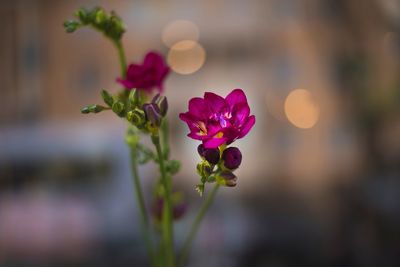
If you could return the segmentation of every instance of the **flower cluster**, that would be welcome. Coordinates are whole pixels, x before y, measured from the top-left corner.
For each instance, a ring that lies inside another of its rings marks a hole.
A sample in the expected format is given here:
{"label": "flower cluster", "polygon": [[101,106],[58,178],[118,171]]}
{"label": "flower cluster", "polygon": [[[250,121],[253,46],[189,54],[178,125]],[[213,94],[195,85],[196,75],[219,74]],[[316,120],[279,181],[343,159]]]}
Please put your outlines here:
{"label": "flower cluster", "polygon": [[217,182],[221,185],[230,186],[235,186],[237,178],[232,172],[241,165],[242,155],[239,149],[235,147],[226,147],[238,139],[243,138],[251,129],[255,123],[255,116],[250,114],[250,110],[246,96],[242,89],[235,89],[224,98],[213,93],[207,92],[204,94],[204,98],[192,98],[189,102],[188,112],[179,114],[180,119],[187,123],[190,132],[187,136],[203,142],[198,147],[198,152],[202,159],[196,168],[201,178],[201,183],[197,185],[196,189],[201,195],[204,191],[204,186],[206,182]]}
{"label": "flower cluster", "polygon": [[[121,69],[121,76],[115,80],[123,86],[118,93],[112,94],[105,90],[100,91],[105,105],[94,104],[85,107],[80,111],[85,114],[106,111],[111,111],[128,122],[128,129],[126,137],[126,142],[130,149],[132,174],[136,198],[140,213],[142,230],[151,265],[172,267],[179,266],[184,266],[195,234],[206,211],[212,202],[220,185],[231,187],[236,186],[237,178],[233,172],[239,167],[242,161],[242,154],[237,147],[229,146],[237,139],[243,138],[252,128],[255,123],[255,116],[250,114],[250,109],[244,92],[240,89],[235,89],[224,98],[208,91],[203,98],[194,98],[189,101],[189,111],[178,116],[187,124],[190,130],[188,136],[202,142],[197,149],[202,161],[197,166],[197,172],[201,178],[200,183],[196,187],[199,193],[203,194],[206,183],[215,183],[214,189],[209,193],[200,210],[185,241],[178,261],[175,260],[174,235],[173,220],[183,216],[187,207],[181,192],[174,191],[173,176],[180,170],[180,162],[170,159],[168,138],[169,134],[166,116],[168,109],[168,102],[166,97],[162,95],[163,85],[170,71],[162,55],[155,52],[147,52],[141,64],[131,64],[127,67],[122,39],[125,29],[122,20],[113,12],[107,13],[104,9],[97,7],[89,10],[81,7],[75,14],[77,19],[66,21],[64,25],[66,32],[71,33],[82,27],[87,26],[95,29],[112,41],[118,53]],[[152,160],[158,167],[159,176],[153,187],[153,203],[151,213],[147,211],[146,203],[142,188],[138,164],[144,164]],[[153,147],[149,147],[140,141],[142,134],[150,137]],[[153,234],[159,234],[159,238],[152,238]],[[151,221],[149,215],[154,215]]]}
{"label": "flower cluster", "polygon": [[119,41],[122,37],[125,31],[125,27],[122,21],[119,16],[118,17],[114,11],[109,14],[104,10],[100,7],[96,7],[89,10],[85,8],[82,8],[76,11],[75,15],[78,20],[69,20],[64,22],[64,27],[67,32],[71,33],[75,31],[79,28],[85,26],[91,26],[102,33],[109,38],[114,41]]}

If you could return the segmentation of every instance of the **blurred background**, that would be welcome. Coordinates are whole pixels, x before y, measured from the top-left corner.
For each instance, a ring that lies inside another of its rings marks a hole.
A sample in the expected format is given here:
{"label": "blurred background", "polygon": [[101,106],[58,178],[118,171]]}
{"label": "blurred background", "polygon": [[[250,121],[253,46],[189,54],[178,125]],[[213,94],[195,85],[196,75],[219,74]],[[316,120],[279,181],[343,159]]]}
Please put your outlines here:
{"label": "blurred background", "polygon": [[[202,200],[193,188],[199,179],[194,170],[199,158],[196,152],[197,142],[186,137],[188,129],[178,118],[179,113],[187,110],[187,100],[208,90],[225,95],[235,88],[244,88],[257,123],[248,136],[236,143],[243,153],[242,167],[237,171],[238,186],[221,189],[199,232],[189,266],[259,266],[274,267],[299,266],[400,266],[400,2],[396,0],[287,0],[121,1],[100,1],[2,0],[0,4],[0,107],[0,266],[147,266],[146,254],[139,226],[138,210],[134,198],[129,166],[129,155],[123,139],[127,126],[110,112],[82,116],[79,109],[88,104],[101,103],[100,89],[105,88],[114,93],[120,89],[115,80],[119,73],[117,54],[111,43],[92,29],[81,29],[73,34],[65,34],[62,24],[78,8],[100,5],[109,10],[115,10],[124,20],[128,29],[124,41],[128,62],[141,62],[146,51],[155,50],[164,54],[172,71],[166,82],[166,94],[170,103],[169,119],[171,123],[173,157],[183,162],[183,168],[175,178],[176,186],[184,191],[189,204],[187,213],[175,226],[179,248]],[[156,174],[153,164],[140,168],[146,193],[150,197]],[[151,207],[151,197],[146,204]]]}

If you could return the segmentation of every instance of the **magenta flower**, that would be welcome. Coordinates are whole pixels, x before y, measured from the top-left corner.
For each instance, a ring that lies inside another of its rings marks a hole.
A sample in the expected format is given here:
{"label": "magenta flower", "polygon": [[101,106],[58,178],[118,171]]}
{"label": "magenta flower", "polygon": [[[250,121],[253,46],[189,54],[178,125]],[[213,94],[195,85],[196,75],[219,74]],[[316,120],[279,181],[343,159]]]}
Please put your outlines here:
{"label": "magenta flower", "polygon": [[187,123],[190,130],[189,137],[203,142],[205,148],[216,148],[223,144],[229,144],[238,139],[242,138],[248,133],[255,123],[255,116],[250,114],[250,109],[244,92],[240,89],[236,89],[227,95],[225,99],[211,92],[206,92],[203,98],[192,98],[189,102],[188,112],[179,114],[180,119]]}
{"label": "magenta flower", "polygon": [[150,93],[155,87],[160,93],[163,89],[163,84],[164,80],[168,74],[170,69],[166,64],[162,56],[155,52],[150,52],[146,54],[146,55],[142,64],[130,64],[128,67],[125,79],[119,78],[116,80],[126,88],[129,89],[135,88],[144,90]]}

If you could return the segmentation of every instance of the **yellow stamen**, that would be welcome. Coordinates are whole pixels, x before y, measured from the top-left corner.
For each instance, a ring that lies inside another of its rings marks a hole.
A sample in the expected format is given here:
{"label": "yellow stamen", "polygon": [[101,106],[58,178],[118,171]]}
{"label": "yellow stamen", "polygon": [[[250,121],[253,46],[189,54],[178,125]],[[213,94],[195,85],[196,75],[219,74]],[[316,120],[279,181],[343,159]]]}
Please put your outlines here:
{"label": "yellow stamen", "polygon": [[213,137],[219,138],[223,137],[223,132],[219,132]]}
{"label": "yellow stamen", "polygon": [[197,125],[197,126],[199,129],[200,130],[199,135],[207,135],[207,129],[205,123],[201,121],[199,121]]}

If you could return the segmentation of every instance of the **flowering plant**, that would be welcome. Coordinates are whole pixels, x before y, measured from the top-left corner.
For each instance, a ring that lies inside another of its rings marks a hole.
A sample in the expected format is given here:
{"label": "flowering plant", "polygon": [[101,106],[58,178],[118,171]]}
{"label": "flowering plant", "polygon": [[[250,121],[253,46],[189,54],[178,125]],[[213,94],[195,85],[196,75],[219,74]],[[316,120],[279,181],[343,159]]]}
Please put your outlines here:
{"label": "flowering plant", "polygon": [[[116,81],[124,87],[114,95],[103,89],[100,94],[104,101],[105,105],[94,104],[85,107],[80,111],[85,114],[96,113],[109,110],[128,122],[128,130],[126,136],[126,142],[130,149],[132,176],[141,218],[141,224],[145,241],[149,256],[150,264],[155,267],[162,266],[172,267],[185,265],[191,245],[201,221],[212,202],[219,187],[224,186],[234,187],[238,178],[232,173],[241,165],[242,155],[238,147],[227,147],[237,139],[243,138],[255,124],[255,116],[250,114],[250,109],[244,92],[240,89],[235,89],[224,98],[213,93],[208,92],[204,94],[204,98],[194,98],[189,101],[188,112],[179,114],[180,119],[187,123],[190,130],[189,137],[202,141],[197,150],[201,158],[200,162],[197,166],[197,172],[200,176],[200,182],[195,189],[203,196],[206,183],[215,183],[214,187],[208,194],[184,242],[177,260],[176,255],[173,230],[173,220],[182,217],[186,210],[186,206],[182,198],[182,193],[172,191],[173,176],[180,170],[180,161],[170,159],[167,120],[168,102],[166,97],[162,95],[164,81],[169,73],[169,68],[160,54],[156,52],[149,52],[141,64],[131,64],[127,67],[122,41],[125,27],[121,19],[114,12],[108,13],[100,7],[89,10],[82,8],[75,13],[77,19],[67,21],[63,24],[67,32],[71,33],[84,26],[89,26],[103,33],[105,37],[112,41],[117,50],[121,68],[121,75]],[[145,204],[145,197],[142,191],[138,168],[138,164],[144,164],[152,161],[159,166],[160,178],[155,185],[156,192],[152,208],[152,220]],[[146,147],[141,141],[142,136],[149,136],[155,148]],[[157,234],[162,235],[157,250],[155,244]]]}

